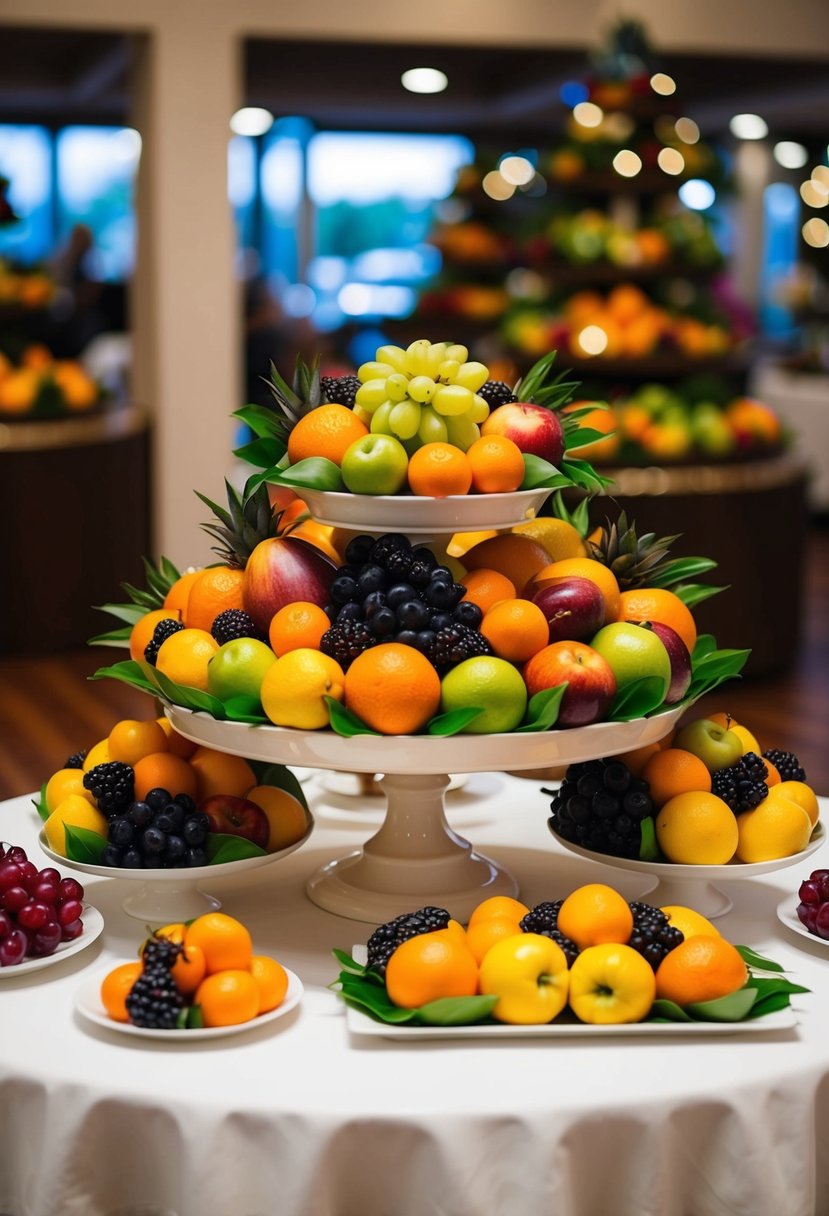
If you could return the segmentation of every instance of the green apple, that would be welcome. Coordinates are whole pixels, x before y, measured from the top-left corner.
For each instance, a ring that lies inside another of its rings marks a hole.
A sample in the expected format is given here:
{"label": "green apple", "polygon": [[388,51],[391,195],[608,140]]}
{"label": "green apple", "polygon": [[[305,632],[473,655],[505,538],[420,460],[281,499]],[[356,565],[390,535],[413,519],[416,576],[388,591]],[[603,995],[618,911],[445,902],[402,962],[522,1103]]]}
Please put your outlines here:
{"label": "green apple", "polygon": [[461,662],[444,677],[441,684],[441,712],[445,713],[457,709],[475,707],[484,711],[464,728],[465,733],[505,733],[514,730],[523,719],[528,699],[527,688],[521,675],[512,664],[501,658],[490,656],[475,656]]}
{"label": "green apple", "polygon": [[267,671],[276,661],[276,656],[269,646],[253,638],[239,638],[223,644],[208,663],[208,692],[224,701],[236,696],[259,698],[261,685]]}
{"label": "green apple", "polygon": [[658,677],[664,681],[662,701],[668,691],[671,679],[671,663],[666,647],[653,630],[631,622],[617,622],[605,626],[590,640],[590,646],[605,659],[616,677],[617,692],[642,677]]}
{"label": "green apple", "polygon": [[343,480],[348,490],[357,494],[380,495],[391,495],[401,490],[405,484],[408,464],[407,452],[399,440],[390,435],[375,433],[362,437],[350,445],[342,458],[341,469]]}
{"label": "green apple", "polygon": [[567,1002],[569,979],[566,956],[557,943],[542,935],[533,933],[522,933],[496,942],[484,955],[479,971],[479,986],[481,994],[498,996],[499,1000],[492,1012],[494,1019],[510,1024],[548,1024],[561,1012]]}
{"label": "green apple", "polygon": [[693,753],[702,761],[712,774],[737,762],[743,754],[742,742],[735,732],[707,719],[699,719],[681,728],[671,746]]}

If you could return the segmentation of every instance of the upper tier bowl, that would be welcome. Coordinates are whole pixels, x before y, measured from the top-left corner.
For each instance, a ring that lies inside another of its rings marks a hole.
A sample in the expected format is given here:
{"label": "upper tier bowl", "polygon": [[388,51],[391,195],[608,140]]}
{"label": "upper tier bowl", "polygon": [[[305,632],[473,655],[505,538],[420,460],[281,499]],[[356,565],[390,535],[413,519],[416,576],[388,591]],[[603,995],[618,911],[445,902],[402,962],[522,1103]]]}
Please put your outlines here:
{"label": "upper tier bowl", "polygon": [[533,518],[552,491],[544,488],[517,491],[510,493],[476,494],[438,498],[408,495],[374,496],[303,488],[297,489],[315,520],[326,525],[375,532],[399,531],[411,534],[434,534],[507,528]]}

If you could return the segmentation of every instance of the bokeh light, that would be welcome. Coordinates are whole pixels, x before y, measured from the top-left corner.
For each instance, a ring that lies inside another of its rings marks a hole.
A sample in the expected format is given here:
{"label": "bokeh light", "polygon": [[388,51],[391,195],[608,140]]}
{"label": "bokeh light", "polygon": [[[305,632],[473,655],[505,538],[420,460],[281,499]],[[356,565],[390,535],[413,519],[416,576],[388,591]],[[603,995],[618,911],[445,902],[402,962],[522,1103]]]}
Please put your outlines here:
{"label": "bokeh light", "polygon": [[254,137],[262,135],[270,129],[274,121],[274,117],[270,111],[261,107],[243,107],[235,112],[230,119],[230,128],[237,135]]}
{"label": "bokeh light", "polygon": [[712,184],[703,179],[693,178],[683,183],[680,187],[678,193],[681,202],[690,209],[699,211],[706,210],[712,206],[716,198],[716,193]]}
{"label": "bokeh light", "polygon": [[642,167],[642,162],[640,157],[634,152],[628,149],[624,149],[617,153],[613,160],[613,166],[617,173],[625,177],[634,177],[639,173]]}
{"label": "bokeh light", "polygon": [[664,73],[656,73],[650,79],[650,84],[653,91],[662,96],[669,96],[676,92],[676,84],[672,77]]}
{"label": "bokeh light", "polygon": [[685,168],[685,161],[683,156],[677,149],[671,148],[662,148],[658,155],[657,161],[660,168],[666,173],[672,175],[677,175],[682,173]]}
{"label": "bokeh light", "polygon": [[589,357],[594,357],[600,355],[606,350],[608,343],[608,336],[605,330],[597,325],[588,325],[577,334],[577,343],[582,352]]}
{"label": "bokeh light", "polygon": [[748,113],[734,115],[729,123],[729,129],[736,138],[743,140],[756,140],[763,139],[768,133],[768,126],[764,119],[759,115]]}
{"label": "bokeh light", "polygon": [[802,228],[802,235],[807,244],[816,248],[823,248],[829,245],[829,224],[822,218],[814,217],[805,222]]}
{"label": "bokeh light", "polygon": [[489,197],[497,201],[503,201],[512,197],[515,191],[515,186],[504,178],[499,170],[492,170],[485,175],[482,182],[482,188]]}
{"label": "bokeh light", "polygon": [[444,91],[448,84],[448,78],[445,73],[437,69],[428,67],[407,69],[401,76],[401,82],[404,88],[413,93],[426,94],[432,94]]}
{"label": "bokeh light", "polygon": [[579,125],[589,128],[599,127],[604,117],[604,113],[600,107],[594,103],[587,101],[577,103],[573,110],[573,117]]}
{"label": "bokeh light", "polygon": [[683,116],[678,119],[675,124],[675,131],[678,138],[683,142],[690,145],[696,144],[700,138],[700,131],[699,127],[695,121],[687,117]]}
{"label": "bokeh light", "polygon": [[822,188],[820,184],[811,179],[802,183],[800,187],[800,194],[802,199],[809,207],[816,208],[822,208],[829,205],[829,190]]}
{"label": "bokeh light", "polygon": [[793,141],[780,141],[774,145],[773,152],[774,157],[778,164],[787,169],[795,169],[803,167],[808,159],[807,149],[800,143]]}
{"label": "bokeh light", "polygon": [[515,186],[524,186],[531,182],[536,173],[533,165],[526,157],[518,155],[507,155],[500,161],[498,169],[502,177],[509,183]]}

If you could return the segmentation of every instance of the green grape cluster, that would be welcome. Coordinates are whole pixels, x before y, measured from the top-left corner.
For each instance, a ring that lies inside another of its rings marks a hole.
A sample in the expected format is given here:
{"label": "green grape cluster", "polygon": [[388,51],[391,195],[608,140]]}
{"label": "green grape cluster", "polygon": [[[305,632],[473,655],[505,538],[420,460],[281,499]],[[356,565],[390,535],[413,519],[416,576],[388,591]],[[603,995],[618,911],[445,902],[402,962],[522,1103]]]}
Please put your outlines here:
{"label": "green grape cluster", "polygon": [[450,443],[465,451],[480,437],[480,425],[489,415],[489,404],[477,392],[488,379],[488,369],[483,363],[468,360],[468,349],[461,345],[420,339],[403,348],[393,345],[378,347],[375,360],[362,364],[358,370],[361,386],[356,393],[355,412],[374,433],[390,434],[402,442],[410,454],[422,445],[434,442]]}

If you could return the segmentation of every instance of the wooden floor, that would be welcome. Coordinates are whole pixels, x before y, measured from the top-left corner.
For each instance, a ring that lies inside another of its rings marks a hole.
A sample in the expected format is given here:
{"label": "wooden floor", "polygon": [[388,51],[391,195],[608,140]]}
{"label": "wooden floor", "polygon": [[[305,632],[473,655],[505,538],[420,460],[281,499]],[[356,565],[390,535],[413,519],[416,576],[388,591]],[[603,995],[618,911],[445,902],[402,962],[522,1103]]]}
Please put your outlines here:
{"label": "wooden floor", "polygon": [[[0,658],[0,799],[35,791],[71,752],[90,746],[109,733],[112,725],[122,717],[146,718],[151,712],[147,696],[112,680],[90,682],[87,677],[117,656],[117,652],[95,648],[81,652],[38,658]],[[764,747],[780,747],[796,752],[806,769],[809,780],[819,793],[829,794],[829,530],[821,528],[809,533],[802,645],[796,666],[784,675],[731,682],[699,703],[690,713],[700,717],[700,710],[727,710],[756,733]]]}

